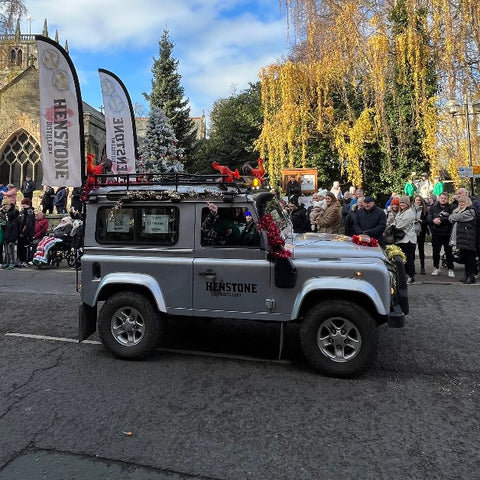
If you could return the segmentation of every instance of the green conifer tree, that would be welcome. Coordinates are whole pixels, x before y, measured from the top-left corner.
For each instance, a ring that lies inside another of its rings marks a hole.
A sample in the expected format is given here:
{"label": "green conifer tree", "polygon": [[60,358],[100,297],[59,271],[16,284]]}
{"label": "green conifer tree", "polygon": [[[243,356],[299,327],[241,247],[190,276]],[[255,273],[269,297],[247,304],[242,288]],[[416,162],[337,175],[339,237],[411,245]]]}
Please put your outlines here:
{"label": "green conifer tree", "polygon": [[168,30],[164,30],[162,37],[159,43],[159,58],[154,60],[152,71],[153,75],[152,84],[152,90],[150,94],[143,93],[144,97],[149,101],[151,110],[155,107],[160,107],[165,113],[174,131],[179,144],[184,150],[187,156],[194,148],[196,141],[196,135],[193,122],[190,118],[189,98],[184,98],[184,90],[180,83],[181,77],[177,70],[178,64],[178,60],[172,57],[172,53],[174,45],[169,39]]}

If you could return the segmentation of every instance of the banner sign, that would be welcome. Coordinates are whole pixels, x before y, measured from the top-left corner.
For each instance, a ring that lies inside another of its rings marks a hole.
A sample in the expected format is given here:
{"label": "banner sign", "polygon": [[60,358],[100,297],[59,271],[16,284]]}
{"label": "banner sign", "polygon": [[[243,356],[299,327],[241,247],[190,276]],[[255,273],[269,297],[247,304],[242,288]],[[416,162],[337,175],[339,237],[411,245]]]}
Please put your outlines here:
{"label": "banner sign", "polygon": [[78,78],[72,62],[67,52],[56,42],[46,37],[36,35],[36,40],[38,56],[40,103],[40,126],[41,154],[43,173],[42,185],[80,187],[85,177],[83,110]]}
{"label": "banner sign", "polygon": [[105,114],[106,138],[106,157],[112,161],[112,172],[118,174],[136,173],[137,141],[133,110],[130,98],[127,90],[119,78],[113,73],[103,69],[99,69],[99,73]]}

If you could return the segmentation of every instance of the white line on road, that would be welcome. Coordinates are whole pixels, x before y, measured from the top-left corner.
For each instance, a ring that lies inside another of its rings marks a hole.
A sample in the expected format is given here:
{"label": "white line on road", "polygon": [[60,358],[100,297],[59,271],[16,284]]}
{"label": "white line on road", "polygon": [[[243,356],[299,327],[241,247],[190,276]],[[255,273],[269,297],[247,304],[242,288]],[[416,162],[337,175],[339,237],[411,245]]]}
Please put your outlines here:
{"label": "white line on road", "polygon": [[[71,343],[79,343],[77,339],[75,339],[64,337],[56,337],[40,335],[32,334],[27,334],[8,332],[4,335],[6,336],[19,337],[26,338],[42,340],[47,340],[64,342]],[[81,343],[96,344],[101,344],[100,341],[89,340],[85,340]]]}
{"label": "white line on road", "polygon": [[[187,350],[163,348],[158,348],[158,351],[170,353],[208,357],[222,358],[247,361],[282,364],[291,364],[291,360],[266,359],[255,357],[229,354],[213,353],[191,350]],[[39,340],[56,341],[68,343],[79,343],[77,339],[65,337],[57,337],[41,335],[7,332],[4,336],[26,338]],[[101,341],[91,340],[84,340],[82,343],[86,344],[101,345]]]}

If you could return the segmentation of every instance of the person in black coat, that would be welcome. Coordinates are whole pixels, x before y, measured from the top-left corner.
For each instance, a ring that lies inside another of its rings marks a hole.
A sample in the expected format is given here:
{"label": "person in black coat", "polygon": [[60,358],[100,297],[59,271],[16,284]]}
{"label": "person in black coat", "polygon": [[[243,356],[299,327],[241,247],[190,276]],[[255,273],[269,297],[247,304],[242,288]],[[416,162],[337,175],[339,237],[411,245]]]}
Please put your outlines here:
{"label": "person in black coat", "polygon": [[31,178],[31,177],[27,175],[22,185],[21,190],[23,197],[32,200],[34,189],[35,191],[35,184]]}
{"label": "person in black coat", "polygon": [[355,235],[364,234],[377,239],[380,245],[384,246],[384,241],[383,236],[386,226],[386,216],[383,210],[375,205],[375,199],[369,195],[364,198],[364,208],[358,210],[354,218],[354,224],[353,228]]}
{"label": "person in black coat", "polygon": [[5,257],[5,263],[1,268],[9,270],[15,268],[15,246],[18,240],[19,234],[19,212],[14,203],[10,204],[10,205],[2,207],[6,213],[7,221],[5,228],[4,235]]}
{"label": "person in black coat", "polygon": [[307,217],[306,210],[303,204],[299,204],[291,201],[288,205],[288,211],[290,215],[290,218],[292,222],[293,228],[294,233],[305,233],[307,228]]}
{"label": "person in black coat", "polygon": [[460,250],[465,268],[465,274],[462,280],[463,284],[472,284],[476,282],[475,275],[476,267],[475,263],[476,245],[476,213],[475,209],[472,205],[472,200],[466,195],[459,195],[457,198],[458,206],[449,217],[449,220],[452,224],[452,230],[450,243],[455,245]]}
{"label": "person in black coat", "polygon": [[30,256],[30,251],[33,238],[35,231],[35,213],[30,199],[24,198],[21,203],[21,206],[19,214],[19,234],[17,252],[18,259],[23,266],[27,266]]}
{"label": "person in black coat", "polygon": [[294,198],[299,196],[301,192],[301,187],[295,176],[291,176],[287,184],[286,189],[287,198],[290,200],[292,197]]}
{"label": "person in black coat", "polygon": [[80,187],[74,187],[70,196],[71,198],[71,211],[78,212],[82,213],[83,207],[83,203],[81,200],[82,192],[82,188]]}
{"label": "person in black coat", "polygon": [[42,211],[45,215],[47,213],[52,214],[53,212],[53,201],[55,196],[55,192],[53,188],[50,186],[46,186],[45,189],[44,193],[41,200],[42,210]]}
{"label": "person in black coat", "polygon": [[427,213],[426,221],[429,226],[431,233],[432,250],[433,266],[432,275],[437,276],[439,272],[440,260],[440,253],[443,246],[448,270],[453,272],[454,266],[452,248],[450,244],[451,224],[448,218],[452,212],[452,208],[448,201],[449,198],[447,193],[444,192],[439,195],[436,203],[430,206]]}

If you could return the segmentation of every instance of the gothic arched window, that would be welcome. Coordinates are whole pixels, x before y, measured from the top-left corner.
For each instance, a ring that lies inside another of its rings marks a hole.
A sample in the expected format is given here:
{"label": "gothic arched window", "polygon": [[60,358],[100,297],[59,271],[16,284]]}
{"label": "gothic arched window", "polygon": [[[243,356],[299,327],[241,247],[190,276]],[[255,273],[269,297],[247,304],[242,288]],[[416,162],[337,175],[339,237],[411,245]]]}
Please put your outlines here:
{"label": "gothic arched window", "polygon": [[17,47],[13,47],[10,52],[10,65],[13,66],[22,66],[23,55],[22,50],[21,48]]}
{"label": "gothic arched window", "polygon": [[27,174],[36,182],[38,187],[37,179],[41,179],[43,175],[43,170],[41,164],[41,149],[39,144],[32,135],[22,129],[14,134],[6,145],[0,155],[0,178],[4,184],[11,183],[19,187]]}

